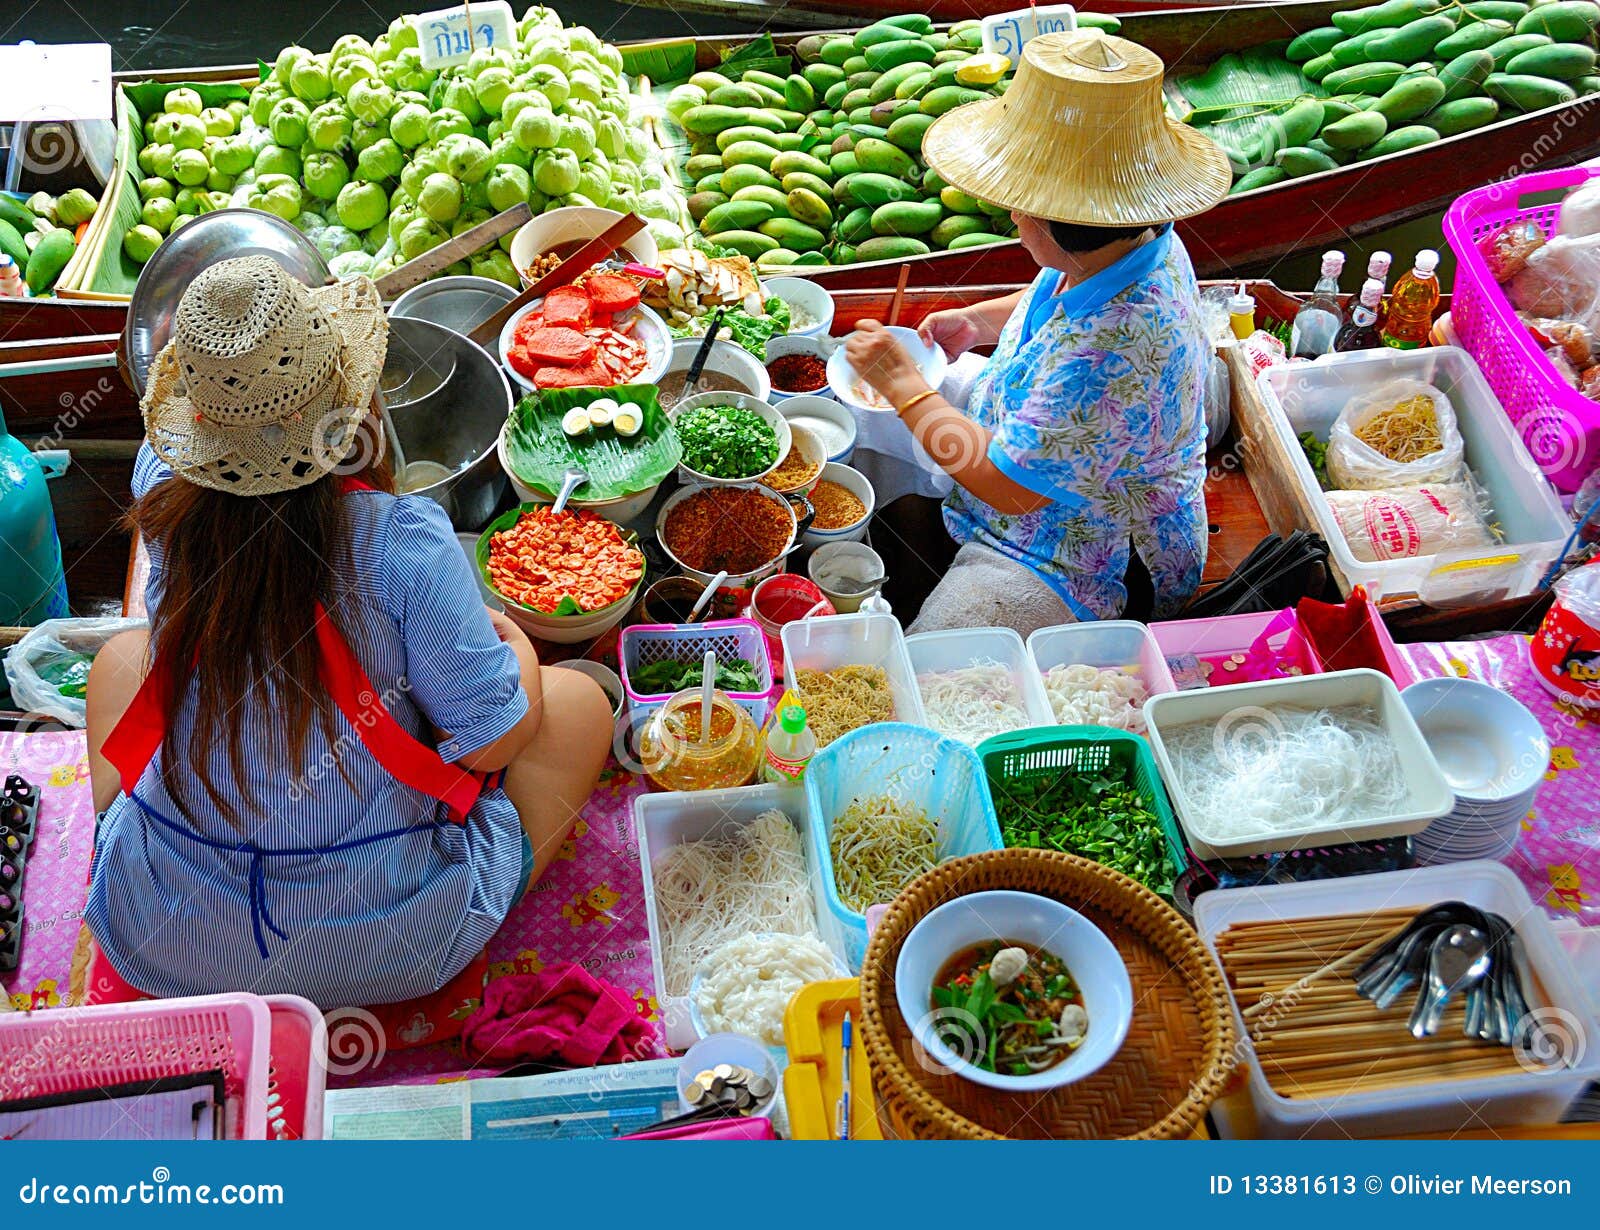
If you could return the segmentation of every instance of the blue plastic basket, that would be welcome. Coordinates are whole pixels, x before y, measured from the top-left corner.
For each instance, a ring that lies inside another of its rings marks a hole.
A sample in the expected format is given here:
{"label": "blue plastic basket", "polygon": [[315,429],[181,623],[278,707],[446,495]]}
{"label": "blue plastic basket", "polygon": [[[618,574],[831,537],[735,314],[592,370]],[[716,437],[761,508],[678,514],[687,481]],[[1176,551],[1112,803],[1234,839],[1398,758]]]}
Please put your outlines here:
{"label": "blue plastic basket", "polygon": [[804,774],[811,833],[821,877],[821,898],[816,904],[838,921],[851,971],[859,971],[868,940],[864,915],[846,907],[839,897],[830,848],[833,821],[855,798],[891,793],[921,808],[938,822],[941,860],[1002,848],[999,828],[982,764],[974,750],[924,727],[901,723],[883,723],[866,726],[841,737],[817,753]]}

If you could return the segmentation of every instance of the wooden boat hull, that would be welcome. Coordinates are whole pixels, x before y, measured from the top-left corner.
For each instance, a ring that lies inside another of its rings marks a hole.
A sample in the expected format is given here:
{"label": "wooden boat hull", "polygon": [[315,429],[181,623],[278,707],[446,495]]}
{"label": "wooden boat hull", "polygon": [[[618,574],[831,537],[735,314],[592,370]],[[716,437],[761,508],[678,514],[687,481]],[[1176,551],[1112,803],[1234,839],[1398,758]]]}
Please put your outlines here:
{"label": "wooden boat hull", "polygon": [[[1223,277],[1292,253],[1369,233],[1439,210],[1467,190],[1541,166],[1569,165],[1600,154],[1600,108],[1584,100],[1517,117],[1428,146],[1231,197],[1207,213],[1178,224],[1200,277]],[[1124,17],[1124,33],[1160,54],[1170,69],[1199,68],[1234,49],[1326,25],[1332,13],[1348,6],[1345,0],[1291,0],[1285,3],[1161,11],[1140,0],[1142,11]],[[811,269],[806,274],[833,290],[893,284],[902,266],[909,268],[912,287],[1029,281],[1037,269],[1015,242],[891,261]],[[0,341],[121,331],[121,305],[47,300],[18,308],[18,301],[0,300]],[[123,80],[238,80],[255,72],[252,66],[231,66],[122,75]],[[700,67],[711,68],[749,36],[710,36],[696,39]],[[779,47],[792,47],[801,34],[776,35]]]}

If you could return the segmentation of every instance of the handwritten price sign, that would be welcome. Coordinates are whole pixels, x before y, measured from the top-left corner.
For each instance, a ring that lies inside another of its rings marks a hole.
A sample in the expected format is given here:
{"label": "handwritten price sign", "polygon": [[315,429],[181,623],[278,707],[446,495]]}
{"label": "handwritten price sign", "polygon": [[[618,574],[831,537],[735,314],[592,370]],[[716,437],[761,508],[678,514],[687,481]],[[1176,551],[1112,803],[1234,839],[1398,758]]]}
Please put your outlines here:
{"label": "handwritten price sign", "polygon": [[1078,28],[1075,8],[1070,5],[1055,5],[1028,9],[986,17],[982,24],[983,45],[986,52],[1004,54],[1016,62],[1026,42],[1040,35],[1073,31]]}
{"label": "handwritten price sign", "polygon": [[483,2],[425,13],[412,19],[418,38],[422,64],[427,69],[440,69],[465,63],[474,50],[501,48],[514,52],[516,26],[510,6],[505,0],[487,0]]}

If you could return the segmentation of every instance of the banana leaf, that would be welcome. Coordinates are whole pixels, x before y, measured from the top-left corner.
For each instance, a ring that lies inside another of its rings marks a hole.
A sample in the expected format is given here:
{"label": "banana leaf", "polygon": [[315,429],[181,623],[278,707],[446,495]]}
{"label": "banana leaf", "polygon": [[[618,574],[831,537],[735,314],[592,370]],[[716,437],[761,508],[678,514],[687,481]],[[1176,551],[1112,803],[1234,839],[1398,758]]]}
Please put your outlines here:
{"label": "banana leaf", "polygon": [[793,62],[787,54],[778,51],[770,35],[762,34],[725,55],[718,70],[736,82],[746,71],[759,70],[783,77],[793,72]]}
{"label": "banana leaf", "polygon": [[[574,498],[584,501],[619,499],[656,485],[673,472],[681,457],[681,446],[659,402],[655,385],[634,384],[605,388],[551,389],[524,397],[511,413],[506,436],[506,454],[513,475],[524,485],[553,497],[560,488],[564,471],[575,465],[590,474],[590,481],[576,489]],[[609,428],[597,429],[576,440],[565,435],[560,419],[569,410],[604,398],[639,404],[643,412],[643,425],[636,437],[622,438]]]}
{"label": "banana leaf", "polygon": [[630,76],[647,78],[653,86],[662,83],[676,84],[686,80],[696,71],[696,45],[691,39],[674,39],[629,45],[622,48],[625,72]]}
{"label": "banana leaf", "polygon": [[1282,53],[1286,44],[1279,42],[1228,53],[1204,69],[1170,76],[1165,89],[1172,114],[1235,152],[1247,149],[1273,119],[1302,98],[1323,98],[1327,91],[1304,76],[1300,66],[1287,62]]}

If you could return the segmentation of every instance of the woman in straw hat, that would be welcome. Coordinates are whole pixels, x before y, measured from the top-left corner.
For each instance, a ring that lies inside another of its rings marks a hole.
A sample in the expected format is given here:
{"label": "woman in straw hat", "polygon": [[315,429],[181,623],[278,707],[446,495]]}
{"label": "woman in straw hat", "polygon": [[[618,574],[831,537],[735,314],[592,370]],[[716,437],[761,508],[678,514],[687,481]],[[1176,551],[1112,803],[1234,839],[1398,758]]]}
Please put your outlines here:
{"label": "woman in straw hat", "polygon": [[445,984],[482,950],[526,885],[550,861],[594,787],[610,741],[610,707],[599,687],[576,672],[542,669],[524,633],[480,604],[475,577],[442,509],[423,497],[397,498],[381,457],[374,396],[386,349],[386,321],[373,283],[362,277],[308,292],[265,256],[220,262],[193,279],[176,312],[173,341],[155,358],[142,407],[148,438],[135,469],[133,522],[151,550],[150,635],[114,639],[95,661],[88,690],[88,735],[99,826],[85,918],[103,956],[127,984],[159,997],[229,990],[300,993],[327,1007],[414,999]]}
{"label": "woman in straw hat", "polygon": [[1037,37],[1026,45],[1016,77],[1005,95],[952,110],[929,127],[922,146],[925,159],[951,186],[1012,212],[1022,244],[1043,269],[1028,289],[1003,299],[933,314],[920,325],[921,336],[954,356],[986,343],[996,348],[972,386],[965,414],[927,385],[909,354],[875,322],[864,322],[846,344],[851,363],[891,402],[916,439],[957,485],[945,504],[945,526],[961,546],[953,565],[928,600],[912,630],[1005,624],[1024,632],[1050,624],[1117,617],[1129,598],[1124,579],[1135,552],[1154,582],[1157,611],[1170,612],[1195,592],[1205,556],[1203,381],[1211,350],[1200,319],[1193,267],[1170,223],[1215,205],[1231,183],[1228,162],[1219,147],[1162,111],[1162,61],[1143,47],[1093,31]]}

